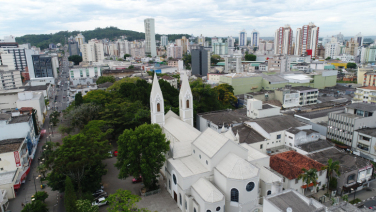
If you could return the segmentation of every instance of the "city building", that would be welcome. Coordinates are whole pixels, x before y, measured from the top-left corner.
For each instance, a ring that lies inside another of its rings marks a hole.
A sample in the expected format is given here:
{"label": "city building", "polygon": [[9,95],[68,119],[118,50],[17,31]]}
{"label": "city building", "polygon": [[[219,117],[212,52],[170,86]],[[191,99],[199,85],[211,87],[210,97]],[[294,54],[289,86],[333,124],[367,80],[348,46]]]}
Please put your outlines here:
{"label": "city building", "polygon": [[328,121],[328,125],[327,138],[334,140],[340,141],[348,146],[352,146],[352,142],[355,129],[356,130],[368,127],[373,128],[371,127],[376,127],[376,123],[374,122],[376,115],[375,110],[376,112],[376,105],[369,104],[365,103],[353,103],[345,107],[345,111],[340,113],[329,113]]}
{"label": "city building", "polygon": [[80,55],[80,51],[79,47],[78,42],[74,41],[69,41],[68,44],[68,49],[70,57],[72,55]]}
{"label": "city building", "polygon": [[355,154],[373,161],[376,159],[376,152],[375,148],[376,144],[376,128],[362,128],[364,129],[359,129],[354,131],[354,133],[352,143],[352,150],[355,151]]}
{"label": "city building", "polygon": [[181,39],[176,39],[175,41],[176,45],[182,47],[182,53],[185,54],[187,53],[187,49],[189,44],[189,39],[188,39],[184,36],[183,35]]}
{"label": "city building", "polygon": [[16,42],[15,38],[16,37],[11,35],[9,36],[4,36],[4,39],[0,39],[0,43],[13,43],[11,42],[15,43]]}
{"label": "city building", "polygon": [[354,37],[355,42],[359,43],[358,44],[358,46],[363,46],[363,37],[360,32]]}
{"label": "city building", "polygon": [[[33,68],[29,68],[29,72],[30,78],[37,78],[52,77],[56,78],[57,76],[57,67],[53,67],[53,64],[52,57],[47,55],[32,55]],[[54,63],[55,65],[57,64],[55,63]]]}
{"label": "city building", "polygon": [[167,46],[168,44],[168,36],[166,35],[161,35],[161,46]]}
{"label": "city building", "polygon": [[260,37],[259,32],[254,29],[251,34],[251,46],[255,47],[259,47]]}
{"label": "city building", "polygon": [[146,56],[145,53],[145,49],[143,48],[131,48],[131,49],[130,53],[133,58],[144,58]]}
{"label": "city building", "polygon": [[317,56],[318,50],[317,52],[318,47],[319,35],[319,27],[318,27],[311,22],[307,25],[305,25],[301,28],[298,28],[297,31],[295,43],[295,55],[302,55],[302,54],[306,55],[310,55],[314,58],[318,57]]}
{"label": "city building", "polygon": [[82,44],[85,44],[85,37],[81,34],[83,33],[79,33],[75,38],[75,40],[78,44],[80,48]]}
{"label": "city building", "polygon": [[157,56],[156,51],[155,31],[155,22],[153,18],[148,18],[144,20],[145,34],[145,53],[146,55],[150,55],[153,57]]}
{"label": "city building", "polygon": [[42,92],[24,91],[22,92],[18,92],[18,98],[16,102],[16,107],[19,108],[25,107],[28,108],[33,108],[36,112],[38,125],[41,129],[43,125],[47,114],[47,113],[44,96]]}
{"label": "city building", "polygon": [[81,44],[79,43],[81,49],[82,57],[83,62],[88,62],[86,63],[95,62],[103,62],[104,58],[104,51],[103,44],[101,41],[94,39],[91,40],[87,42],[89,43]]}
{"label": "city building", "polygon": [[174,59],[170,59],[169,61],[168,59],[168,66],[174,67],[178,67],[179,70],[183,70],[183,64],[184,66],[183,60]]}
{"label": "city building", "polygon": [[171,45],[167,47],[167,58],[168,58],[172,57],[170,58],[181,59],[183,56],[183,47],[181,46],[176,46],[173,44],[169,44]]}
{"label": "city building", "polygon": [[82,84],[80,85],[94,84],[96,79],[101,76],[101,73],[100,66],[86,65],[82,65],[84,66],[73,66],[73,68],[70,68],[69,73],[70,81],[73,86],[78,86],[76,85]]}
{"label": "city building", "polygon": [[239,46],[247,46],[247,32],[243,29],[239,34]]}
{"label": "city building", "polygon": [[348,40],[346,43],[345,52],[346,54],[353,55],[355,57],[357,56],[357,52],[359,45],[358,41],[353,38],[351,38],[349,42]]}
{"label": "city building", "polygon": [[170,76],[164,75],[166,76],[162,76],[161,79],[169,83],[170,83],[171,86],[177,89],[178,83],[178,82],[177,78],[175,78]]}
{"label": "city building", "polygon": [[210,62],[211,60],[210,55],[210,51],[205,50],[202,46],[198,49],[193,49],[191,53],[192,73],[192,75],[197,75],[206,76],[210,69]]}
{"label": "city building", "polygon": [[337,38],[333,36],[334,37],[331,37],[330,41],[325,44],[325,58],[327,58],[329,57],[333,59],[336,59],[335,56],[340,54],[340,43],[337,42]]}
{"label": "city building", "polygon": [[341,34],[341,31],[340,33],[336,35],[337,39],[338,42],[342,44],[344,43],[344,36],[345,35]]}
{"label": "city building", "polygon": [[28,66],[30,70],[31,63],[30,65],[28,60],[27,62],[27,58],[31,56],[34,52],[33,50],[21,48],[0,48],[0,52],[1,62],[2,65],[8,65],[9,68],[13,70],[18,70],[22,72],[25,72]]}
{"label": "city building", "polygon": [[206,45],[205,44],[205,38],[206,37],[202,36],[202,34],[199,36],[198,36],[197,40],[198,38],[198,44],[202,46]]}
{"label": "city building", "polygon": [[234,47],[235,40],[236,39],[231,36],[230,35],[227,39],[228,48],[229,47]]}
{"label": "city building", "polygon": [[22,86],[21,76],[21,72],[18,70],[8,70],[10,69],[6,66],[0,66],[0,90],[14,89]]}
{"label": "city building", "polygon": [[[376,104],[376,87],[374,81],[372,81],[372,85],[368,86],[360,87],[356,88],[355,94],[353,100],[352,98],[352,103],[359,103],[364,102],[362,103]],[[370,73],[369,75],[365,75],[365,76],[370,76],[365,78],[375,78],[376,73]]]}
{"label": "city building", "polygon": [[274,54],[283,55],[291,55],[293,51],[292,47],[293,39],[293,31],[289,24],[284,26],[285,27],[281,27],[275,31],[274,44],[275,45],[274,50]]}
{"label": "city building", "polygon": [[212,43],[212,51],[214,54],[221,55],[227,55],[228,53],[228,46],[227,42],[225,43],[219,42],[215,42],[217,43]]}

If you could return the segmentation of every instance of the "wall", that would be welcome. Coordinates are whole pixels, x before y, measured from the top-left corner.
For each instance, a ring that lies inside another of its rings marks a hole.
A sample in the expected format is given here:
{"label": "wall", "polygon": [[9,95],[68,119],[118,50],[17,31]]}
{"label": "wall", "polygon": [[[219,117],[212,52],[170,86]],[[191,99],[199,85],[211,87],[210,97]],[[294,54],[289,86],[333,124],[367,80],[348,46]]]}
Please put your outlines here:
{"label": "wall", "polygon": [[314,83],[313,87],[315,88],[322,89],[326,87],[332,87],[336,85],[337,76],[329,76],[315,75],[314,78]]}
{"label": "wall", "polygon": [[234,88],[234,95],[244,94],[247,93],[261,90],[262,84],[262,77],[260,76],[248,77],[238,78],[234,78],[223,76],[221,76],[220,79],[220,84],[225,83],[226,83],[233,86]]}
{"label": "wall", "polygon": [[[11,93],[7,94],[1,93],[0,96],[0,109],[4,109],[15,108],[17,107],[16,101],[17,103],[18,97],[18,93]],[[20,91],[22,91],[21,89]]]}

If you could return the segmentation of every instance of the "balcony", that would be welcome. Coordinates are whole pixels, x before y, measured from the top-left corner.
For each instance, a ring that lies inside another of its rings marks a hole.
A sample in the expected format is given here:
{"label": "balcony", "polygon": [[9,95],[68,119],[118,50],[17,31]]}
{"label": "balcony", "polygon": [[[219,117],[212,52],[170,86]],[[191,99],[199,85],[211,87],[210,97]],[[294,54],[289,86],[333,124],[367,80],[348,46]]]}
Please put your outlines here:
{"label": "balcony", "polygon": [[376,94],[375,93],[371,93],[370,95],[369,93],[369,97],[376,97]]}
{"label": "balcony", "polygon": [[353,100],[358,101],[362,101],[364,99],[362,98],[354,97]]}
{"label": "balcony", "polygon": [[358,92],[356,92],[353,94],[360,96],[364,95],[363,94]]}

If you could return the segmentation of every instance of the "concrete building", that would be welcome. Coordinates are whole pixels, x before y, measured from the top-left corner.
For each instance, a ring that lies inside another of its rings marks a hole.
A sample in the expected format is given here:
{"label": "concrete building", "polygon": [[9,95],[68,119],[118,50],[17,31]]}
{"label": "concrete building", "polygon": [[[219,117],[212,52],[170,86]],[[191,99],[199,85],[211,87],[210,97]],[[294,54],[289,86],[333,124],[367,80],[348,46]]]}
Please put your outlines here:
{"label": "concrete building", "polygon": [[228,53],[228,43],[216,42],[217,43],[212,43],[212,51],[214,54],[221,55],[227,55]]}
{"label": "concrete building", "polygon": [[68,41],[68,49],[70,57],[72,55],[80,55],[80,51],[79,47],[78,42],[74,41],[70,41],[69,43]]}
{"label": "concrete building", "polygon": [[38,119],[38,127],[42,127],[46,117],[47,113],[44,96],[42,92],[33,92],[27,91],[25,92],[19,92],[18,95],[18,99],[16,102],[16,107],[18,108],[27,107],[35,109]]}
{"label": "concrete building", "polygon": [[251,46],[254,47],[259,47],[260,37],[260,36],[259,32],[254,29],[251,34],[252,38],[251,39]]}
{"label": "concrete building", "polygon": [[275,31],[274,42],[275,47],[274,50],[274,54],[283,55],[291,55],[293,51],[292,47],[293,39],[293,31],[289,24],[284,26],[285,27],[281,27]]}
{"label": "concrete building", "polygon": [[341,31],[340,33],[336,35],[337,39],[338,42],[342,44],[343,44],[344,40],[344,36],[345,35],[341,34]]}
{"label": "concrete building", "polygon": [[242,47],[247,46],[247,32],[243,29],[239,34],[239,46]]}
{"label": "concrete building", "polygon": [[347,54],[353,55],[355,57],[357,56],[357,52],[359,45],[358,41],[353,38],[351,38],[349,42],[348,40],[346,43],[345,52]]}
{"label": "concrete building", "polygon": [[177,89],[178,83],[178,82],[177,78],[176,78],[169,76],[162,76],[161,79],[169,83],[170,83],[171,86]]}
{"label": "concrete building", "polygon": [[189,39],[188,39],[184,36],[183,35],[181,39],[176,39],[175,41],[176,45],[182,47],[182,54],[186,54],[187,53],[187,49],[189,44]]}
{"label": "concrete building", "polygon": [[73,66],[73,68],[70,68],[69,73],[70,81],[73,86],[78,86],[76,85],[82,84],[80,85],[94,84],[96,79],[101,76],[101,73],[100,66],[88,66],[84,65],[86,66]]}
{"label": "concrete building", "polygon": [[45,55],[32,55],[33,68],[28,70],[30,71],[29,72],[30,78],[39,78],[52,77],[56,78],[57,77],[57,73],[56,68],[52,65],[57,63],[54,62],[53,64],[53,60],[51,56]]}
{"label": "concrete building", "polygon": [[302,54],[306,55],[310,55],[315,58],[317,57],[317,53],[319,34],[319,27],[318,27],[311,22],[307,25],[305,25],[301,28],[298,28],[297,31],[295,43],[295,55],[302,55]]}
{"label": "concrete building", "polygon": [[145,53],[145,49],[143,48],[131,48],[131,52],[130,53],[133,58],[144,58],[146,56]]}
{"label": "concrete building", "polygon": [[155,22],[153,18],[148,18],[144,20],[145,34],[145,54],[148,55],[150,54],[153,57],[157,56],[156,51],[155,31]]}
{"label": "concrete building", "polygon": [[[372,86],[368,86],[360,87],[356,88],[355,95],[353,99],[352,98],[352,103],[362,103],[376,104],[376,87],[374,83],[374,81]],[[370,75],[374,78],[376,76],[374,75]]]}
{"label": "concrete building", "polygon": [[168,36],[166,35],[162,35],[161,38],[161,46],[167,46],[168,44]]}
{"label": "concrete building", "polygon": [[330,40],[330,41],[325,44],[325,58],[327,58],[329,57],[333,59],[336,59],[335,56],[340,54],[340,45],[337,41],[337,38],[333,36]]}
{"label": "concrete building", "polygon": [[230,35],[227,39],[228,48],[229,47],[234,47],[235,38],[234,38],[231,36]]}
{"label": "concrete building", "polygon": [[354,37],[354,39],[358,44],[358,46],[363,46],[363,37],[360,32]]}
{"label": "concrete building", "polygon": [[176,46],[173,44],[169,44],[171,45],[167,47],[167,58],[170,58],[171,57],[175,59],[181,59],[183,56],[183,47],[181,46]]}
{"label": "concrete building", "polygon": [[356,130],[368,127],[373,128],[371,127],[376,127],[376,123],[374,122],[376,115],[375,110],[376,112],[376,105],[373,105],[365,103],[356,103],[345,106],[345,112],[337,113],[329,113],[328,125],[327,138],[339,141],[351,147],[354,133],[355,129]]}
{"label": "concrete building", "polygon": [[9,70],[8,66],[0,66],[0,90],[14,89],[22,86],[21,76],[21,72],[18,70]]}
{"label": "concrete building", "polygon": [[0,48],[0,52],[1,62],[2,65],[9,65],[7,66],[11,68],[9,69],[18,70],[22,72],[25,72],[27,67],[33,64],[28,64],[27,58],[27,54],[31,54],[33,52],[32,51],[27,49],[21,48]]}
{"label": "concrete building", "polygon": [[80,45],[82,56],[83,62],[103,62],[104,58],[104,52],[103,43],[100,41],[95,39],[91,39],[87,44],[84,44]]}
{"label": "concrete building", "polygon": [[376,128],[362,128],[364,129],[359,129],[354,131],[354,133],[352,141],[352,149],[355,153],[353,154],[356,154],[360,156],[368,159],[372,161],[376,161],[376,152],[375,148],[376,144]]}
{"label": "concrete building", "polygon": [[199,36],[198,36],[197,40],[198,38],[198,44],[202,46],[206,45],[205,44],[205,38],[206,37],[202,36],[202,34]]}
{"label": "concrete building", "polygon": [[253,119],[259,118],[263,118],[265,117],[281,115],[280,110],[280,108],[273,105],[267,104],[262,104],[262,101],[255,99],[247,99],[247,116]]}
{"label": "concrete building", "polygon": [[81,34],[83,33],[79,33],[75,38],[75,40],[78,44],[80,48],[82,44],[85,44],[85,37]]}
{"label": "concrete building", "polygon": [[196,49],[192,50],[191,54],[192,68],[192,75],[197,75],[197,74],[205,77],[210,69],[210,52],[204,49],[204,47],[200,47],[200,49]]}

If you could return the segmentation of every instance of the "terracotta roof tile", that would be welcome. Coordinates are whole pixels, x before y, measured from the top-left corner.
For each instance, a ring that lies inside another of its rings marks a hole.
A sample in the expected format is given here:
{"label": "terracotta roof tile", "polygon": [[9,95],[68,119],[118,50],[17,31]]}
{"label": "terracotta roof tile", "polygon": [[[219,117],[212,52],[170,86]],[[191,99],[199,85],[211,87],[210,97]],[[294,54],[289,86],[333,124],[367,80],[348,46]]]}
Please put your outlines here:
{"label": "terracotta roof tile", "polygon": [[302,168],[304,168],[308,170],[312,168],[314,168],[318,171],[322,169],[320,168],[324,166],[324,165],[308,157],[294,151],[289,151],[274,155],[270,157],[270,166],[271,168],[287,178],[291,180],[294,179],[298,178],[299,174],[303,173],[302,172]]}
{"label": "terracotta roof tile", "polygon": [[366,86],[365,87],[361,87],[359,88],[363,89],[376,90],[376,86]]}

